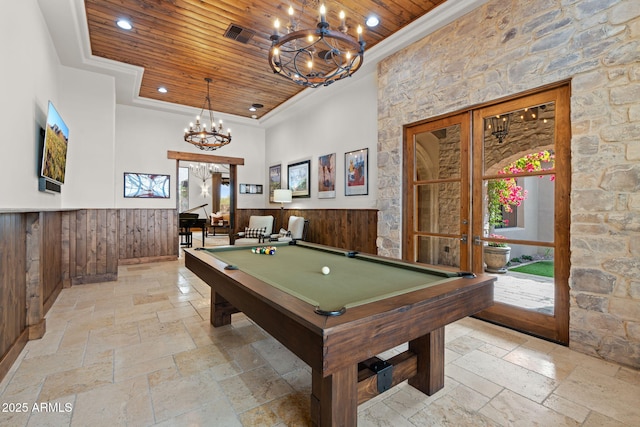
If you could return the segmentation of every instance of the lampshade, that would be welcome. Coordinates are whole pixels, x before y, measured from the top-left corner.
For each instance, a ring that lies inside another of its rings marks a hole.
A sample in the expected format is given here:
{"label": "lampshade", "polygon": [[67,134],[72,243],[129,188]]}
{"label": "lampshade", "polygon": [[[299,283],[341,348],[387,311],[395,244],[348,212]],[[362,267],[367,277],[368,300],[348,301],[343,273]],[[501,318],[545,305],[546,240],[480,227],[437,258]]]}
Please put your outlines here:
{"label": "lampshade", "polygon": [[274,192],[274,202],[283,203],[291,203],[292,201],[292,191],[289,189],[275,189]]}

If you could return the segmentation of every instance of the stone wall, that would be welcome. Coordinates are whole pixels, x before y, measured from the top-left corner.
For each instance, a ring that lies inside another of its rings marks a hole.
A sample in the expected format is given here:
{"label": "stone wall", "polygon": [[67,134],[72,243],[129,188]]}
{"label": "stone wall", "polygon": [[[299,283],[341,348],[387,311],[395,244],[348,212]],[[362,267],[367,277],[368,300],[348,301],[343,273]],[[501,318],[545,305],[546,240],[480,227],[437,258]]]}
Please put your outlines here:
{"label": "stone wall", "polygon": [[571,78],[572,183],[571,192],[571,272],[570,347],[630,366],[640,367],[640,4],[635,0],[541,0],[533,2],[523,0],[491,1],[438,31],[389,57],[379,64],[378,161],[378,201],[379,215],[377,244],[381,255],[401,257],[402,133],[404,125]]}

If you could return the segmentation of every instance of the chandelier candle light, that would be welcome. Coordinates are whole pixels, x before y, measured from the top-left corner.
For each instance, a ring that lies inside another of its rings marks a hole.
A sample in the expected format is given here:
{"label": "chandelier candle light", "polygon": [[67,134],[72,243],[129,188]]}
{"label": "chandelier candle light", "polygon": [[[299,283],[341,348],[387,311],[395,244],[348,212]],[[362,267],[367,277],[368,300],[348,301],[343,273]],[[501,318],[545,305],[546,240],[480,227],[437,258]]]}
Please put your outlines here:
{"label": "chandelier candle light", "polygon": [[334,82],[350,76],[360,68],[363,62],[365,42],[362,37],[362,26],[357,27],[358,40],[347,33],[346,18],[344,12],[340,12],[341,24],[337,31],[331,30],[326,18],[326,6],[320,5],[320,20],[315,29],[298,29],[298,24],[294,18],[294,9],[290,6],[288,11],[289,17],[289,23],[287,27],[287,34],[280,36],[280,21],[276,18],[274,31],[270,38],[272,42],[272,47],[269,54],[269,63],[274,72],[302,86],[315,88],[322,85],[326,86]]}
{"label": "chandelier candle light", "polygon": [[[207,94],[200,115],[196,117],[196,123],[189,123],[189,128],[184,130],[184,140],[194,145],[202,150],[208,151],[212,151],[231,143],[231,130],[227,128],[227,134],[223,133],[222,128],[222,120],[220,120],[217,129],[216,127],[210,100],[209,87],[212,81],[211,77],[203,79],[207,82]],[[206,106],[209,118],[209,129],[207,129],[207,124],[203,118]]]}

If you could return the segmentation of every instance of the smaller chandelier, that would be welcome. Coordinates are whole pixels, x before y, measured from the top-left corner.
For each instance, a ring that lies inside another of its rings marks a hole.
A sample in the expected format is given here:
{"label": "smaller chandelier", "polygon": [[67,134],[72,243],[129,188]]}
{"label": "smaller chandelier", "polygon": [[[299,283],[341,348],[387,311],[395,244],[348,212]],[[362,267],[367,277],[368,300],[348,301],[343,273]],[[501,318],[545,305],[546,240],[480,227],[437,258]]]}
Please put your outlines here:
{"label": "smaller chandelier", "polygon": [[217,172],[218,168],[216,165],[212,165],[203,163],[197,164],[190,164],[189,166],[192,174],[198,178],[205,182],[211,178],[213,173]]}
{"label": "smaller chandelier", "polygon": [[[209,87],[212,81],[211,77],[203,79],[207,82],[207,94],[200,115],[196,117],[196,123],[189,123],[189,128],[184,130],[184,140],[189,143],[194,145],[202,150],[211,151],[215,150],[224,146],[231,142],[231,132],[228,128],[226,135],[222,130],[222,120],[220,120],[217,129],[216,127],[210,100]],[[208,112],[209,120],[209,127],[207,127],[207,123],[200,117],[204,117],[205,107]]]}
{"label": "smaller chandelier", "polygon": [[511,114],[507,114],[502,116],[498,115],[494,117],[491,117],[491,123],[489,126],[492,135],[498,139],[498,143],[502,144],[509,132],[509,127],[511,118]]}
{"label": "smaller chandelier", "polygon": [[320,20],[315,29],[298,29],[297,24],[293,17],[294,11],[290,5],[288,12],[290,19],[287,29],[287,34],[281,36],[279,32],[280,22],[276,19],[274,32],[270,38],[272,42],[272,47],[269,53],[269,63],[274,72],[302,86],[315,88],[322,85],[326,86],[334,82],[350,76],[360,68],[363,62],[365,43],[362,38],[362,26],[357,27],[358,40],[348,34],[344,12],[340,12],[341,24],[337,31],[331,30],[326,18],[326,6],[320,5]]}

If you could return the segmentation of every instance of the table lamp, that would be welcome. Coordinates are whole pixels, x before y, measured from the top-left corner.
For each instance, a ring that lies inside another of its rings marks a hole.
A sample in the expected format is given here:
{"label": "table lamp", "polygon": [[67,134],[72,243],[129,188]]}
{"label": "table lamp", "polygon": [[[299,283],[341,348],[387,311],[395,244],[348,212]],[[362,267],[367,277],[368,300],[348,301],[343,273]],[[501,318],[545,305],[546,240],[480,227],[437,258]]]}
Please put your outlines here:
{"label": "table lamp", "polygon": [[274,192],[274,199],[273,197],[274,202],[281,203],[281,216],[280,220],[281,228],[284,228],[284,224],[283,220],[284,216],[284,203],[292,203],[292,191],[289,189],[275,189]]}

